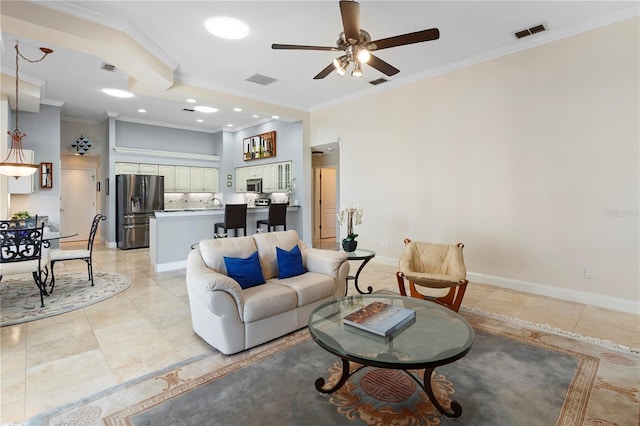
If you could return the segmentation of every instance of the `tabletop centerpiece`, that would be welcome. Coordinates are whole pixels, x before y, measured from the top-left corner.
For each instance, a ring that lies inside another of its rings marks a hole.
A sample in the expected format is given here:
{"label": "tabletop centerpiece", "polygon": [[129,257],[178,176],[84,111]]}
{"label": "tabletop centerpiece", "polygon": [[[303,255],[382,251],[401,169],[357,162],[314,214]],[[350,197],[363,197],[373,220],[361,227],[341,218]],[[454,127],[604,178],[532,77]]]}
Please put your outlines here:
{"label": "tabletop centerpiece", "polygon": [[356,239],[359,235],[354,233],[354,225],[358,225],[362,223],[363,209],[357,204],[355,204],[351,207],[343,207],[339,210],[338,219],[338,223],[341,225],[345,223],[347,224],[347,236],[342,241],[342,246],[344,251],[349,252],[355,251],[357,247],[357,243]]}

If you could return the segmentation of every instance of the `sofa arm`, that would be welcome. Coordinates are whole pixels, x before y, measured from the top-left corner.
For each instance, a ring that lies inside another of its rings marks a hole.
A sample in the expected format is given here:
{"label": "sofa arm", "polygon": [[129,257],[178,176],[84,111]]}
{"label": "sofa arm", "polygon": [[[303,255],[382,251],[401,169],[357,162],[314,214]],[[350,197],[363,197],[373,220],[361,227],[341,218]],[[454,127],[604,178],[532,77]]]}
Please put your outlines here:
{"label": "sofa arm", "polygon": [[336,281],[337,286],[336,293],[336,297],[341,297],[345,294],[346,284],[346,280],[350,267],[348,260],[348,256],[343,252],[324,249],[310,248],[306,247],[303,252],[307,270],[311,272],[320,273],[330,276]]}
{"label": "sofa arm", "polygon": [[309,248],[307,247],[304,251],[306,258],[306,267],[308,271],[325,274],[336,278],[338,270],[343,263],[347,261],[348,257],[345,253],[326,249]]}
{"label": "sofa arm", "polygon": [[[243,318],[244,298],[241,287],[235,280],[208,267],[203,260],[199,249],[194,249],[188,254],[186,279],[187,285],[198,290],[202,293],[217,291],[223,291],[229,294],[234,300],[237,306],[239,316],[242,321]],[[210,302],[209,306],[213,312],[214,307]]]}

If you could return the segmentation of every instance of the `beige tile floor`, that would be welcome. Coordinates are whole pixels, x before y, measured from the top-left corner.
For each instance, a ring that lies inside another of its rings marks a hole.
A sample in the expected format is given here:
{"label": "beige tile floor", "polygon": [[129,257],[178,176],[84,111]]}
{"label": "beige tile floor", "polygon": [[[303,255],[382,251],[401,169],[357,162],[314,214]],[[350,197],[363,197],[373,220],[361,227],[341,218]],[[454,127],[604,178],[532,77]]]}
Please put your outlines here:
{"label": "beige tile floor", "polygon": [[[150,264],[148,249],[124,251],[106,248],[97,243],[94,254],[94,270],[125,273],[133,280],[131,287],[117,296],[86,308],[58,316],[1,329],[0,352],[0,424],[19,423],[40,413],[203,353],[214,351],[192,332],[185,282],[185,270],[155,274]],[[470,283],[462,305],[538,323],[546,323],[565,330],[633,347],[640,347],[640,316],[518,292],[487,285]],[[361,284],[372,285],[375,290],[386,288],[396,289],[395,267],[370,262],[360,276]],[[83,261],[57,263],[56,272],[86,269]],[[74,248],[74,243],[66,243],[64,248]]]}

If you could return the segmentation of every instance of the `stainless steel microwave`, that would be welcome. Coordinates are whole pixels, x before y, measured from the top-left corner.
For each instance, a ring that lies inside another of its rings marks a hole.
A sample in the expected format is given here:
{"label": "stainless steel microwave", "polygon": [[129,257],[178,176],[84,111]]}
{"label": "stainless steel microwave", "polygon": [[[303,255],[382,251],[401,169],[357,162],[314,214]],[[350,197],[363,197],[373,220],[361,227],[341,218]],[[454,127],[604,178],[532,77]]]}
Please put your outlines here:
{"label": "stainless steel microwave", "polygon": [[261,178],[258,178],[254,179],[248,179],[246,183],[246,188],[247,192],[252,192],[261,193],[262,191],[262,180]]}

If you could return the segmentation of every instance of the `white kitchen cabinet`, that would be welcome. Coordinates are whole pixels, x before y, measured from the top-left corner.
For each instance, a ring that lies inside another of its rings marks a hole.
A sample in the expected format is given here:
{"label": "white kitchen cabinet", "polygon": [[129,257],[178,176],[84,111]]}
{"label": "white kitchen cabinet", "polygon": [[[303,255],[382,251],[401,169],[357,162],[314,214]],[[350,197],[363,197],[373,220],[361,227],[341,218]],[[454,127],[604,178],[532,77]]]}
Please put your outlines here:
{"label": "white kitchen cabinet", "polygon": [[214,193],[219,191],[218,182],[218,168],[203,168],[203,192],[209,192]]}
{"label": "white kitchen cabinet", "polygon": [[116,175],[121,174],[138,174],[139,170],[139,165],[138,163],[116,162]]}
{"label": "white kitchen cabinet", "polygon": [[247,168],[245,167],[239,167],[241,168],[236,168],[236,192],[246,192],[246,184],[247,176],[246,178],[247,172],[246,174]]}
{"label": "white kitchen cabinet", "polygon": [[277,190],[277,163],[273,163],[271,164],[267,164],[262,166],[263,191],[263,192],[267,193],[276,192]]}
{"label": "white kitchen cabinet", "polygon": [[[13,177],[8,177],[7,181],[8,183],[8,193],[13,194],[32,194],[35,190],[35,181],[34,177],[39,174],[37,170],[34,174],[28,176],[24,176],[17,179]],[[33,164],[34,162],[34,151],[30,150],[23,150],[24,155],[26,162]]]}
{"label": "white kitchen cabinet", "polygon": [[159,170],[159,166],[156,164],[139,164],[138,173],[138,174],[145,175],[158,175]]}
{"label": "white kitchen cabinet", "polygon": [[175,188],[175,192],[189,192],[191,189],[191,168],[187,166],[175,166],[174,180]]}
{"label": "white kitchen cabinet", "polygon": [[190,192],[204,192],[203,169],[202,167],[190,167]]}
{"label": "white kitchen cabinet", "polygon": [[286,162],[277,163],[277,176],[276,191],[286,191],[291,185],[291,169],[292,165],[290,161]]}
{"label": "white kitchen cabinet", "polygon": [[164,178],[164,192],[175,192],[176,188],[175,187],[175,166],[169,165],[158,165],[158,175],[163,176]]}

